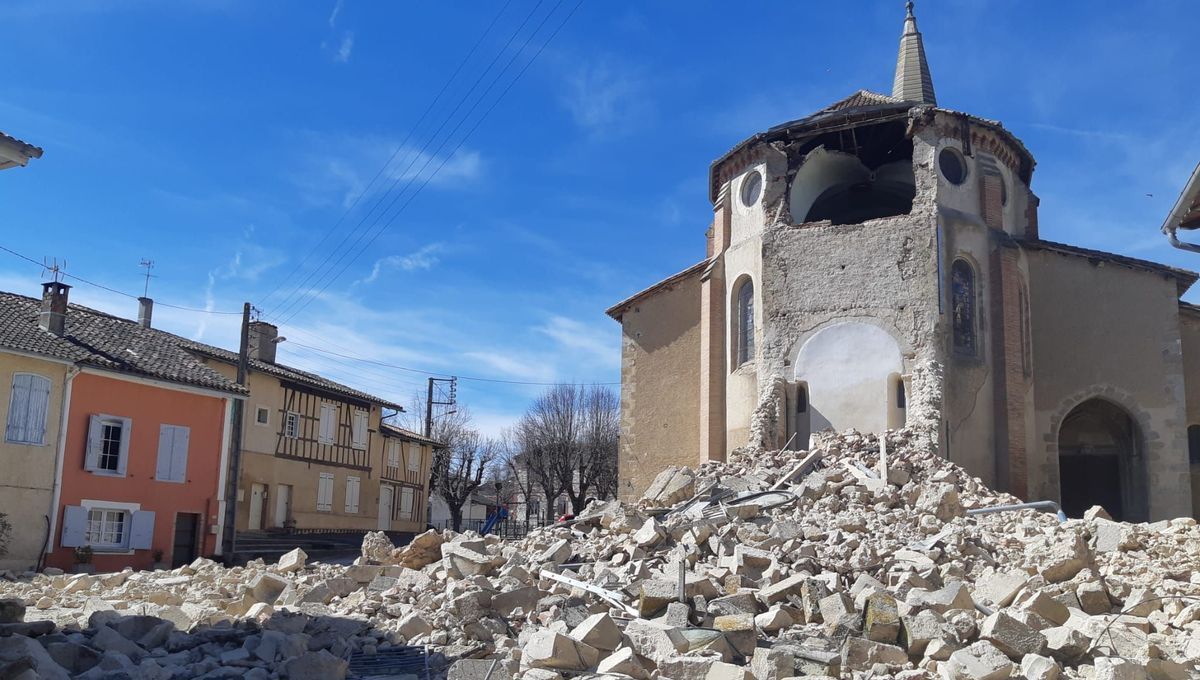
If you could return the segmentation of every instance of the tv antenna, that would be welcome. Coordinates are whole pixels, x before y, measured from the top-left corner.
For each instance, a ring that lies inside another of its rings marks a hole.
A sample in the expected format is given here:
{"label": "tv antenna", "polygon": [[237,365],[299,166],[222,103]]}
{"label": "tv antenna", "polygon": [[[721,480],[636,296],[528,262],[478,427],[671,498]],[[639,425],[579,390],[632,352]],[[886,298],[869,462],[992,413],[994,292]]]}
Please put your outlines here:
{"label": "tv antenna", "polygon": [[154,261],[148,259],[142,258],[139,263],[139,267],[144,267],[146,271],[145,274],[144,297],[148,297],[148,288],[151,277],[152,279],[151,270],[154,266]]}
{"label": "tv antenna", "polygon": [[65,259],[60,266],[57,258],[53,258],[48,261],[43,256],[42,274],[43,278],[48,273],[52,274],[54,283],[60,283],[65,276],[65,270],[67,263]]}

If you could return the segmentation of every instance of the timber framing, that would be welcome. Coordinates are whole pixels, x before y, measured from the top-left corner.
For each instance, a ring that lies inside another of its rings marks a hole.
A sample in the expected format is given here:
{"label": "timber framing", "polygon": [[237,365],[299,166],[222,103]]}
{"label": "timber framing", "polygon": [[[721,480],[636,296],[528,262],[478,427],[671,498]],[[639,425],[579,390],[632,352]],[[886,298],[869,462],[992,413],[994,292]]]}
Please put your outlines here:
{"label": "timber framing", "polygon": [[[370,405],[328,396],[320,392],[281,382],[284,392],[284,405],[278,416],[279,427],[275,453],[276,457],[359,470],[371,474],[370,456],[371,442],[376,433],[368,428],[365,448],[353,447],[352,435],[354,412],[370,414]],[[319,438],[321,407],[326,404],[335,406],[337,412],[333,441],[325,442]],[[294,413],[298,415],[297,430],[295,437],[285,434],[287,413]]]}

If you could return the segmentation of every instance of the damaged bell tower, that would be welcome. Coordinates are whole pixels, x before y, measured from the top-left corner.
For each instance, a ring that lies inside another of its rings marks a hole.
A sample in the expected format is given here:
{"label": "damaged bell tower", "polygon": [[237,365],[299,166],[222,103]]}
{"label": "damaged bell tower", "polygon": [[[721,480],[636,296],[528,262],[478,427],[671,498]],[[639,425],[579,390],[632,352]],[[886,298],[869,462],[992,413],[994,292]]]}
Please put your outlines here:
{"label": "damaged bell tower", "polygon": [[[621,493],[635,495],[663,467],[724,459],[734,448],[807,449],[810,435],[823,430],[877,432],[908,426],[926,439],[928,445],[995,487],[1025,498],[1068,498],[1057,442],[1062,395],[1112,386],[1106,383],[1078,386],[1082,374],[1052,388],[1045,404],[1036,401],[1034,359],[1038,324],[1031,315],[1031,284],[1072,275],[1056,255],[1088,257],[1076,249],[1039,240],[1036,197],[1029,188],[1035,161],[1024,145],[998,122],[939,107],[912,3],[908,2],[890,96],[861,90],[809,116],[780,125],[748,138],[711,164],[709,190],[714,212],[704,261],[612,307],[608,313],[623,324]],[[1133,460],[1143,447],[1122,454],[1119,494],[1128,518],[1155,515],[1148,499],[1146,463]],[[1190,284],[1195,275],[1122,257],[1122,266]],[[1045,321],[1046,338],[1062,332]],[[1173,310],[1178,338],[1178,294]],[[1063,350],[1047,345],[1048,357]]]}

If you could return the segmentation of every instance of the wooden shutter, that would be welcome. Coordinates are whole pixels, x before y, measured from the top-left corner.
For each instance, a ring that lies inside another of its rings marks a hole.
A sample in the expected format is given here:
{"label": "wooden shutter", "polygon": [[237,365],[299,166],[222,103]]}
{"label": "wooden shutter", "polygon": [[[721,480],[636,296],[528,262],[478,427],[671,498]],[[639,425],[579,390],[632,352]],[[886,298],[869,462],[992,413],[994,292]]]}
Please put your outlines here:
{"label": "wooden shutter", "polygon": [[101,439],[103,425],[101,417],[97,415],[91,415],[89,418],[89,426],[85,456],[85,470],[94,471],[98,469],[98,462],[102,443]]}
{"label": "wooden shutter", "polygon": [[6,429],[6,440],[14,442],[26,442],[26,425],[29,406],[29,380],[32,376],[25,374],[15,374],[13,378]]}
{"label": "wooden shutter", "polygon": [[401,487],[401,496],[400,500],[401,512],[401,517],[410,520],[414,519],[413,509],[413,502],[414,498],[413,489],[409,487]]}
{"label": "wooden shutter", "polygon": [[44,445],[47,415],[49,406],[50,380],[39,376],[30,375],[29,398],[29,406],[26,418],[26,441]]}
{"label": "wooden shutter", "polygon": [[186,482],[187,473],[188,450],[190,438],[190,428],[183,426],[174,426],[173,431],[172,462],[171,467],[172,481],[181,482]]}
{"label": "wooden shutter", "polygon": [[172,477],[173,447],[174,445],[173,426],[167,425],[160,425],[160,433],[158,445],[155,479],[162,481],[174,481]]}
{"label": "wooden shutter", "polygon": [[133,550],[142,550],[151,549],[153,542],[153,533],[155,518],[155,511],[132,511],[131,516],[129,534],[129,548]]}
{"label": "wooden shutter", "polygon": [[63,526],[60,546],[70,548],[85,546],[88,520],[88,510],[80,506],[64,506]]}
{"label": "wooden shutter", "polygon": [[319,479],[318,490],[317,509],[321,511],[331,511],[332,507],[333,485],[333,473],[321,473]]}
{"label": "wooden shutter", "polygon": [[408,448],[407,463],[409,472],[419,472],[421,463],[421,446],[415,443],[409,443],[407,447]]}
{"label": "wooden shutter", "polygon": [[346,487],[345,510],[348,513],[357,513],[359,506],[360,477],[348,476]]}
{"label": "wooden shutter", "polygon": [[127,466],[129,454],[129,446],[132,434],[131,429],[132,421],[128,418],[116,418],[121,424],[121,431],[120,454],[118,465],[117,474],[121,476],[125,476],[127,470]]}
{"label": "wooden shutter", "polygon": [[335,441],[336,423],[336,406],[328,404],[322,404],[320,412],[319,429],[319,438],[322,443],[331,443]]}

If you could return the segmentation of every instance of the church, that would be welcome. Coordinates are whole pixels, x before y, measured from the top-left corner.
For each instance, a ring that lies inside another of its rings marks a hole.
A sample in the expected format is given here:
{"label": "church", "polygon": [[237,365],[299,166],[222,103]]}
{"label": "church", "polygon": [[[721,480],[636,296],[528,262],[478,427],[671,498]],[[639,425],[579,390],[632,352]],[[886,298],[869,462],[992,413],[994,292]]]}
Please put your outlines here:
{"label": "church", "polygon": [[827,429],[878,433],[902,427],[922,428],[939,452],[988,484],[1027,500],[1056,500],[1071,517],[1099,503],[1116,519],[1144,522],[1194,514],[1192,490],[1200,487],[1200,308],[1180,300],[1200,275],[1162,264],[1045,240],[1039,236],[1038,198],[1031,190],[1035,158],[1015,135],[998,122],[939,106],[911,1],[905,16],[891,95],[861,90],[810,115],[750,136],[711,164],[708,191],[714,212],[703,260],[609,308],[608,314],[622,325],[620,495],[635,499],[661,469],[671,465],[696,466],[742,447],[805,449],[812,434]]}

